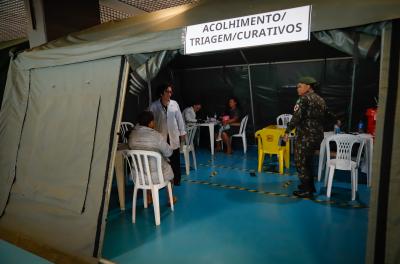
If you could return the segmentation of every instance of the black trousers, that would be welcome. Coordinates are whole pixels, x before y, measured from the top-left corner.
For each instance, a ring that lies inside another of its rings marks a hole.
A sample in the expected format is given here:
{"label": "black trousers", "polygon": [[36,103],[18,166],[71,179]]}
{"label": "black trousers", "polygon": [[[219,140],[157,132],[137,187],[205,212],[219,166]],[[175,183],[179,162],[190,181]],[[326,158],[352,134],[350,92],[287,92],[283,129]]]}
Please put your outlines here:
{"label": "black trousers", "polygon": [[174,174],[174,185],[180,185],[181,179],[180,159],[180,149],[178,148],[174,150],[173,149],[173,154],[169,157],[170,161],[170,164]]}

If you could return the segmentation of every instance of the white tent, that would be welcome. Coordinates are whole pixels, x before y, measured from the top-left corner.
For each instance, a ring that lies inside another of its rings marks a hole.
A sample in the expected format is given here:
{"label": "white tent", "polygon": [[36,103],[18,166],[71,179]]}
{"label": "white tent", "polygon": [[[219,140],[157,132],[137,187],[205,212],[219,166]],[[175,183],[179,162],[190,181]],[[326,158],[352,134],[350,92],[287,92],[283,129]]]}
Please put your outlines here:
{"label": "white tent", "polygon": [[313,8],[311,23],[312,31],[341,28],[400,18],[400,2],[392,0],[325,1],[321,0],[305,1],[267,1],[263,0],[251,1],[238,0],[233,1],[201,1],[195,4],[176,7],[115,22],[110,22],[76,33],[24,52],[11,61],[0,116],[0,227],[16,234],[75,255],[98,257],[101,253],[113,168],[113,162],[117,144],[117,132],[122,112],[128,69],[124,55],[179,49],[183,48],[182,35],[185,26],[216,20],[312,4]]}

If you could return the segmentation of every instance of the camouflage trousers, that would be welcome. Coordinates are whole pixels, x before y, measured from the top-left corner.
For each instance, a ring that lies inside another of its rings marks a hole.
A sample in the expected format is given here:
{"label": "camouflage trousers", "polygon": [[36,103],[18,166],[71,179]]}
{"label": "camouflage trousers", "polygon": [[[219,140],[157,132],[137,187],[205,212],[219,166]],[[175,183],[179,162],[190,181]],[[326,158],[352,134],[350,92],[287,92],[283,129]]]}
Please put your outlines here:
{"label": "camouflage trousers", "polygon": [[306,140],[297,139],[294,148],[294,158],[296,167],[298,174],[299,179],[303,186],[305,191],[312,191],[316,188],[314,186],[313,163],[314,155],[316,150],[319,149],[319,144]]}

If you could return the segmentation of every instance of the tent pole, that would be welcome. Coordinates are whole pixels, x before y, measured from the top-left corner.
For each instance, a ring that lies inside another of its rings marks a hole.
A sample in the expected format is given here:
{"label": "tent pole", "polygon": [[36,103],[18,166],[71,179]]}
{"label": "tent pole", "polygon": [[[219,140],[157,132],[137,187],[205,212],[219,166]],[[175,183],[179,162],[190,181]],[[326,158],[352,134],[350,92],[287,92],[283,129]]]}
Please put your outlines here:
{"label": "tent pole", "polygon": [[352,123],[353,106],[355,89],[356,80],[357,68],[359,63],[359,59],[360,55],[359,54],[359,50],[358,46],[360,36],[358,33],[354,33],[353,36],[354,43],[353,44],[353,66],[351,94],[349,110],[348,129],[349,133],[351,131]]}
{"label": "tent pole", "polygon": [[349,56],[346,57],[327,58],[319,59],[299,60],[284,61],[276,62],[255,63],[243,64],[236,64],[220,66],[199,67],[188,68],[180,71],[206,70],[211,69],[229,68],[232,67],[241,67],[249,65],[252,66],[272,65],[281,64],[293,63],[310,62],[329,61],[344,60],[348,60],[353,58]]}
{"label": "tent pole", "polygon": [[152,102],[152,98],[151,83],[150,75],[149,73],[148,62],[147,60],[145,64],[146,72],[146,76],[148,88],[148,93],[149,97],[148,106],[150,106]]}
{"label": "tent pole", "polygon": [[255,126],[254,111],[253,96],[252,87],[251,74],[250,65],[247,65],[248,71],[249,88],[250,94],[251,111],[253,126],[253,132],[255,135]]}
{"label": "tent pole", "polygon": [[349,108],[348,125],[348,130],[350,133],[351,129],[352,121],[353,103],[354,99],[355,85],[356,72],[357,68],[357,63],[353,62],[352,82],[351,91],[350,103]]}
{"label": "tent pole", "polygon": [[255,134],[255,125],[254,112],[253,95],[252,88],[251,75],[250,66],[246,57],[243,51],[241,49],[239,50],[241,54],[244,61],[246,62],[248,71],[249,88],[250,96],[251,112],[253,127],[253,134]]}

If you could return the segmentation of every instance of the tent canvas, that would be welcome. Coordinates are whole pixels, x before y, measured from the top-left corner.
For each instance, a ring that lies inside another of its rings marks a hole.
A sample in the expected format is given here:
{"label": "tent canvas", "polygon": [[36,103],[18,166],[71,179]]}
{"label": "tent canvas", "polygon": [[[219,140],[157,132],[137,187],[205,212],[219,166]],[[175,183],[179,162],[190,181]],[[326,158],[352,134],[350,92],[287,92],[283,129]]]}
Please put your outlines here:
{"label": "tent canvas", "polygon": [[[111,183],[113,157],[116,150],[116,128],[119,124],[122,108],[122,101],[127,72],[121,56],[127,54],[147,53],[157,51],[182,49],[181,37],[184,26],[226,18],[271,11],[311,4],[313,8],[311,27],[312,31],[340,28],[393,19],[400,17],[400,3],[394,0],[378,1],[370,0],[329,2],[317,0],[311,2],[286,0],[277,2],[236,0],[238,1],[201,1],[196,4],[182,6],[126,19],[122,21],[106,23],[80,32],[74,33],[21,54],[10,63],[8,78],[0,115],[0,210],[0,228],[9,229],[28,235],[33,239],[74,254],[99,257],[101,250],[101,241],[104,229],[105,216]],[[86,127],[85,118],[91,119]],[[341,19],[336,18],[340,11]],[[90,167],[85,164],[89,159]]]}

